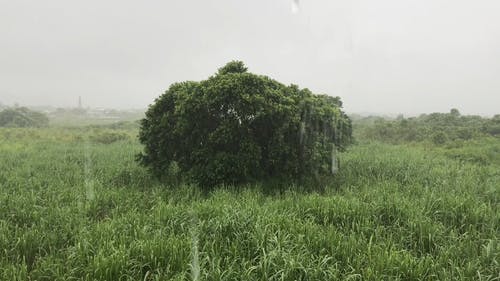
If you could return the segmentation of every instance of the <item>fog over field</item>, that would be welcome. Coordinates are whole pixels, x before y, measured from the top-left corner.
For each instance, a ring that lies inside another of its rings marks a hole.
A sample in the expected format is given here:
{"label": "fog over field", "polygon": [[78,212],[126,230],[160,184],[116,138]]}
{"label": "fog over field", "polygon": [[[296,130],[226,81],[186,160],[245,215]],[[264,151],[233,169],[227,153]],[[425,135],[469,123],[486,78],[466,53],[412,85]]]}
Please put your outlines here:
{"label": "fog over field", "polygon": [[276,0],[231,1],[227,0],[184,1],[74,1],[52,0],[44,1],[0,0],[0,104],[76,106],[81,95],[85,107],[144,108],[173,82],[204,79],[229,60],[243,60],[252,72],[266,74],[280,81],[310,88],[314,92],[340,96],[348,112],[400,113],[413,114],[438,111],[447,112],[453,106],[465,114],[493,115],[499,112],[500,96],[500,2],[495,0],[468,1],[464,0],[382,0],[378,1]]}

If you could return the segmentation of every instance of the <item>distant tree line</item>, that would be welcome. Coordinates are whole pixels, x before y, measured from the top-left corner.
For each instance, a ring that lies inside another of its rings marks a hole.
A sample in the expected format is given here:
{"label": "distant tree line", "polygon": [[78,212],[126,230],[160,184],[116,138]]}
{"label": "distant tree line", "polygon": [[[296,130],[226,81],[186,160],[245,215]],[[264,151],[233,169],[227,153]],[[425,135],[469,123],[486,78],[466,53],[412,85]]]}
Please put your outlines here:
{"label": "distant tree line", "polygon": [[468,140],[485,136],[500,136],[500,114],[490,118],[486,118],[474,115],[461,115],[457,109],[453,109],[448,113],[439,113],[423,114],[417,117],[405,118],[401,116],[395,119],[390,120],[380,117],[373,117],[357,118],[354,122],[357,134],[357,138],[362,139],[375,140],[393,143],[412,142],[416,142],[428,140],[438,144],[442,144],[448,141],[461,140]]}
{"label": "distant tree line", "polygon": [[7,108],[0,111],[0,127],[44,127],[48,126],[49,122],[49,118],[43,113],[36,111],[31,110],[25,107],[16,107],[12,108]]}

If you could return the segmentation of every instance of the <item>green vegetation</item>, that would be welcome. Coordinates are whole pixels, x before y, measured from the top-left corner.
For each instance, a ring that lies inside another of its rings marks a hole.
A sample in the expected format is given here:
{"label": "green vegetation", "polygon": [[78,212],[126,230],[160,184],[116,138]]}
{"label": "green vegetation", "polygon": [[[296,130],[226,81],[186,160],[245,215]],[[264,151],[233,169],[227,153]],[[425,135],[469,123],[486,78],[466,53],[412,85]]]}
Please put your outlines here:
{"label": "green vegetation", "polygon": [[14,108],[7,108],[0,111],[0,127],[44,127],[48,126],[49,122],[49,118],[43,113],[31,110],[25,107],[16,107]]}
{"label": "green vegetation", "polygon": [[386,119],[379,117],[373,117],[355,118],[356,136],[359,139],[368,140],[366,139],[392,143],[418,142],[431,141],[435,144],[442,145],[450,141],[465,141],[490,136],[496,137],[500,136],[500,115],[496,115],[491,118],[485,118],[478,116],[461,115],[457,109],[453,109],[448,113],[441,113],[423,114],[418,117],[390,119]]}
{"label": "green vegetation", "polygon": [[360,139],[339,156],[342,169],[323,189],[291,186],[279,189],[269,189],[259,185],[219,188],[208,192],[191,185],[159,182],[133,160],[142,149],[136,137],[138,130],[129,124],[70,128],[0,128],[0,280],[450,280],[499,280],[500,236],[500,140],[496,137],[478,137],[468,140],[450,138],[441,146],[430,141],[392,144]]}
{"label": "green vegetation", "polygon": [[144,153],[140,154],[140,162],[152,170],[158,176],[165,176],[173,164],[177,167],[180,174],[186,178],[204,187],[212,187],[222,184],[239,184],[267,180],[281,181],[300,180],[313,176],[317,178],[332,174],[333,166],[332,155],[337,148],[342,149],[351,141],[351,121],[341,110],[342,104],[339,97],[312,94],[308,89],[299,89],[296,85],[286,86],[268,77],[249,73],[242,62],[234,61],[219,69],[217,74],[203,81],[175,83],[161,96],[150,107],[141,123],[139,139],[145,147]]}

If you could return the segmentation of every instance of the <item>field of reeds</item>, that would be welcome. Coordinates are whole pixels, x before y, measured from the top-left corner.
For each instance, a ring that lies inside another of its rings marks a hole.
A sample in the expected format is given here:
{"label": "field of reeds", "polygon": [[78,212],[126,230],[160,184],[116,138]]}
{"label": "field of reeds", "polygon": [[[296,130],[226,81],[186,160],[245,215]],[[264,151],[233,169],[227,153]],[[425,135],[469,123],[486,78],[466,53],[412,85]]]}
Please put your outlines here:
{"label": "field of reeds", "polygon": [[0,280],[298,280],[500,280],[500,142],[498,138],[485,138],[441,146],[430,144],[388,144],[360,141],[340,155],[340,173],[326,186],[311,189],[292,186],[271,191],[261,186],[221,187],[206,192],[193,185],[159,182],[133,160],[141,149],[134,128],[108,127],[50,128],[39,129],[0,129]]}

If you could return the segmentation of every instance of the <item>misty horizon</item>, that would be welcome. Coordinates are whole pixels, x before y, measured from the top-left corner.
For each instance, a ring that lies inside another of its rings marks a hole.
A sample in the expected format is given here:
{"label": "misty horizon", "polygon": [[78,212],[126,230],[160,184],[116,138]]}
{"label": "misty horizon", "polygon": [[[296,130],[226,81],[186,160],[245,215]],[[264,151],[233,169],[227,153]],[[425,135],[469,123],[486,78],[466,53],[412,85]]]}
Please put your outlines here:
{"label": "misty horizon", "polygon": [[353,2],[293,0],[237,2],[227,1],[179,1],[138,3],[131,1],[88,1],[70,2],[55,0],[44,2],[28,1],[4,2],[0,11],[0,33],[2,37],[0,48],[0,104],[9,105],[76,107],[80,95],[84,106],[123,109],[145,109],[173,83],[188,80],[205,80],[230,60],[242,60],[251,72],[265,75],[285,84],[295,84],[319,94],[340,96],[347,112],[356,113],[417,115],[422,113],[445,112],[455,107],[463,114],[490,116],[499,113],[500,88],[500,19],[496,16],[500,8],[500,3],[488,0],[473,3],[469,1],[406,1],[386,0],[375,3],[364,1]]}

